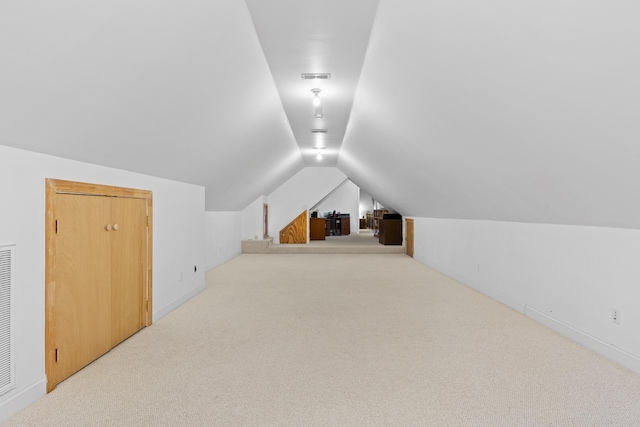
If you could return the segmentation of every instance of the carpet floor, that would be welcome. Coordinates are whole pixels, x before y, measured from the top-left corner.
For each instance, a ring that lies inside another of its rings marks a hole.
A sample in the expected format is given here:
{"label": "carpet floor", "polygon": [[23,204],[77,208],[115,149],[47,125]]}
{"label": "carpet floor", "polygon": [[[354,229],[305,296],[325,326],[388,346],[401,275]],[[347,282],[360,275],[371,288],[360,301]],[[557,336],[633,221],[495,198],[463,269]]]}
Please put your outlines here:
{"label": "carpet floor", "polygon": [[206,290],[59,385],[55,390],[7,422],[7,426],[470,426],[640,426],[640,376],[555,333],[516,312],[403,255],[248,255],[240,256],[208,272]]}

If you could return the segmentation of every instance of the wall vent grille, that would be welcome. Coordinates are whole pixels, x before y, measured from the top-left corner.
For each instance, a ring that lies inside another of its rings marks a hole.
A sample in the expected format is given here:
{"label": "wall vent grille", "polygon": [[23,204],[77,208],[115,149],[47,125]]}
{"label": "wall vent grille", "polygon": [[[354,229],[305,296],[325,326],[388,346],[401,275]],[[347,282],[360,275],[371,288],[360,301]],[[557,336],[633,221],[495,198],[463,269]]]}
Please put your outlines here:
{"label": "wall vent grille", "polygon": [[328,131],[328,129],[311,129],[311,133],[327,133]]}
{"label": "wall vent grille", "polygon": [[0,395],[15,387],[14,341],[13,320],[13,291],[14,249],[14,245],[0,245]]}
{"label": "wall vent grille", "polygon": [[326,80],[331,79],[331,73],[302,73],[301,75],[302,79],[307,80]]}

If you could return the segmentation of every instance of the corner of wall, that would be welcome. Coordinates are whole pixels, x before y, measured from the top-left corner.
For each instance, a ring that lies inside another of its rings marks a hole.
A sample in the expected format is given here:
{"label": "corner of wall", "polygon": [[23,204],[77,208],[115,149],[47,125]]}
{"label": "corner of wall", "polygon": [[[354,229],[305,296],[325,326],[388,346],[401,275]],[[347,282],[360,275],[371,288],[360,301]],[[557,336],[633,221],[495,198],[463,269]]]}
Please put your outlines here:
{"label": "corner of wall", "polygon": [[200,293],[206,289],[206,283],[201,283],[200,285],[184,294],[178,298],[174,300],[157,310],[153,311],[152,316],[152,321],[155,322],[159,320],[186,302]]}

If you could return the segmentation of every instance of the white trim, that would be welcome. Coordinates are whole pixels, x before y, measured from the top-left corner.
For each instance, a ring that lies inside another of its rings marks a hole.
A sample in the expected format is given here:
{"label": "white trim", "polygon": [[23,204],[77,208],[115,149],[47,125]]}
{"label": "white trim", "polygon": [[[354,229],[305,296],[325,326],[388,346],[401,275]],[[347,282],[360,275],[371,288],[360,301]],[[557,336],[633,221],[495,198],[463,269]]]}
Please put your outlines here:
{"label": "white trim", "polygon": [[527,305],[514,300],[498,292],[496,292],[482,285],[474,284],[472,280],[468,280],[467,278],[452,271],[420,258],[415,258],[420,262],[448,276],[464,285],[477,291],[521,313],[527,317],[560,334],[607,358],[636,373],[640,374],[640,358],[621,349],[616,347],[556,319]]}
{"label": "white trim", "polygon": [[153,312],[152,315],[152,321],[155,322],[159,320],[198,294],[206,289],[206,283],[202,283],[201,285],[166,305],[160,309]]}
{"label": "white trim", "polygon": [[640,359],[635,356],[605,342],[593,336],[551,317],[546,314],[528,306],[525,306],[525,315],[530,318],[556,332],[580,344],[636,373],[640,374]]}
{"label": "white trim", "polygon": [[40,380],[22,390],[14,396],[11,397],[0,404],[0,423],[4,422],[42,397],[46,395],[46,388],[47,380],[44,375]]}
{"label": "white trim", "polygon": [[213,263],[207,266],[206,271],[208,271],[221,265],[242,254],[242,250],[240,250],[220,259],[215,260]]}
{"label": "white trim", "polygon": [[493,299],[502,304],[507,306],[520,313],[524,314],[526,305],[512,299],[481,284],[477,284],[468,278],[453,271],[415,256],[413,257],[420,262],[459,282],[464,285],[477,291]]}

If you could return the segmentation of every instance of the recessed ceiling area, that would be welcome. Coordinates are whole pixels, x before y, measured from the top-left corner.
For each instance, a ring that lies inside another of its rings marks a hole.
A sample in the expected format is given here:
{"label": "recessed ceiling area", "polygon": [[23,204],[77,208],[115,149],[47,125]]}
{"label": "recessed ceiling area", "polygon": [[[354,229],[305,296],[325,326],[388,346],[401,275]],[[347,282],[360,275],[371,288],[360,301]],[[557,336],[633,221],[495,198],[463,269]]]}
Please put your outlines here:
{"label": "recessed ceiling area", "polygon": [[[262,0],[247,0],[247,4],[263,50],[290,125],[306,166],[335,166],[337,161],[350,115],[356,88],[361,71],[378,4],[378,0],[330,0],[317,3],[295,0],[266,1]],[[321,102],[321,114],[317,114],[313,103],[314,90],[318,90],[318,97]],[[324,147],[321,162],[314,147]],[[326,132],[312,132],[311,129],[326,129]]]}

